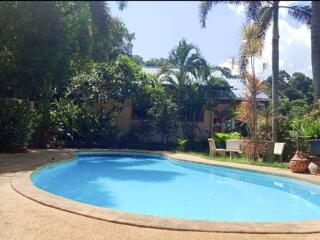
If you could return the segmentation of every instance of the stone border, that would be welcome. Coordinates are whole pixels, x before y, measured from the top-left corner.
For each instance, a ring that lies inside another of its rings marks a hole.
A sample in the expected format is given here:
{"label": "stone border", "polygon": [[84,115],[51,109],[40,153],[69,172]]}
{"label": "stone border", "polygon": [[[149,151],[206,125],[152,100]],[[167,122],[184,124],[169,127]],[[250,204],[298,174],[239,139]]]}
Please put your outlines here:
{"label": "stone border", "polygon": [[[46,164],[33,172],[32,171],[20,173],[16,173],[11,179],[11,186],[16,192],[26,197],[43,205],[76,214],[100,220],[136,226],[181,231],[193,231],[210,232],[225,233],[278,234],[303,234],[320,233],[320,220],[283,222],[232,222],[218,221],[190,220],[175,218],[156,217],[147,215],[135,214],[125,212],[96,206],[78,202],[44,191],[38,188],[32,183],[31,178],[32,174],[49,165],[59,163],[58,162]],[[309,182],[320,184],[320,178],[316,176],[293,174],[286,170],[267,167],[260,167],[241,164],[220,162],[203,159],[199,157],[193,157],[182,154],[175,154],[164,152],[135,151],[129,150],[133,152],[160,154],[166,157],[178,160],[190,161],[199,163],[216,165],[254,171],[303,180]],[[118,150],[110,150],[114,153]]]}

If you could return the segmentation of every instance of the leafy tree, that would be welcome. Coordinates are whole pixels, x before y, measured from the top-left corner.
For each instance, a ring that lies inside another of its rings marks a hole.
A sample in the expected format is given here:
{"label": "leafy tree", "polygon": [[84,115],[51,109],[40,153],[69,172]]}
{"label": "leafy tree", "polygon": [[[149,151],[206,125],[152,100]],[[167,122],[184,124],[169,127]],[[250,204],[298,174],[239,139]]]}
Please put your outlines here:
{"label": "leafy tree", "polygon": [[[297,72],[292,74],[292,76],[291,76],[286,72],[283,70],[280,71],[279,80],[279,94],[281,98],[286,97],[290,100],[305,99],[309,105],[313,102],[312,89],[312,79],[311,79],[302,73]],[[265,83],[267,87],[267,92],[270,96],[271,92],[271,87],[272,83],[271,81],[271,77],[268,77],[265,82]]]}
{"label": "leafy tree", "polygon": [[72,75],[80,72],[92,58],[92,51],[94,40],[91,30],[92,28],[91,13],[89,7],[88,2],[74,1],[67,1],[65,2],[60,2],[59,6],[61,10],[61,17],[66,26],[66,31],[69,44],[70,51],[71,57],[71,63]]}
{"label": "leafy tree", "polygon": [[305,99],[301,99],[291,100],[291,101],[286,97],[284,97],[280,99],[280,103],[279,110],[280,116],[286,117],[287,120],[294,118],[301,117],[303,116],[306,110],[307,108],[308,110],[308,104],[306,100]]}
{"label": "leafy tree", "polygon": [[110,59],[115,59],[117,56],[126,54],[127,55],[131,55],[132,53],[133,43],[131,42],[135,39],[135,35],[134,33],[130,33],[123,22],[122,23],[120,19],[112,17],[111,21],[111,25],[110,42]]}
{"label": "leafy tree", "polygon": [[11,99],[0,99],[0,129],[1,127],[0,136],[0,150],[16,150],[24,148],[28,146],[32,134],[33,128],[33,119],[35,114],[28,107],[25,102],[21,100]]}
{"label": "leafy tree", "polygon": [[152,58],[147,61],[145,61],[145,65],[148,66],[158,66],[162,67],[167,66],[171,66],[175,63],[172,63],[169,59],[165,58]]}
{"label": "leafy tree", "polygon": [[142,57],[138,55],[133,55],[131,56],[133,61],[137,64],[143,66],[144,65],[144,61]]}
{"label": "leafy tree", "polygon": [[173,100],[171,95],[161,83],[156,76],[147,74],[145,80],[142,85],[140,85],[139,89],[134,95],[132,99],[133,105],[133,111],[134,117],[137,123],[133,130],[138,134],[137,138],[143,134],[143,143],[147,143],[150,142],[150,138],[154,130],[161,136],[163,144],[168,144],[171,136],[172,136],[176,129],[176,106]]}
{"label": "leafy tree", "polygon": [[134,63],[130,57],[121,55],[115,60],[97,64],[92,64],[89,71],[80,74],[73,78],[70,84],[66,95],[70,100],[74,99],[74,103],[79,107],[78,119],[77,124],[78,128],[75,135],[79,143],[86,144],[86,146],[112,146],[118,138],[118,129],[116,125],[116,120],[123,105],[126,101],[140,92],[143,93],[142,88],[148,81],[148,77],[142,70],[140,66]]}
{"label": "leafy tree", "polygon": [[150,108],[147,113],[150,115],[153,122],[156,130],[162,137],[162,142],[165,144],[169,143],[169,138],[176,132],[177,122],[177,114],[176,116],[177,106],[173,101],[172,97],[168,96],[168,94],[162,85],[159,85],[156,89],[156,91],[152,98],[152,103]]}
{"label": "leafy tree", "polygon": [[92,27],[92,33],[94,40],[93,45],[92,56],[94,60],[99,61],[103,61],[107,59],[108,59],[109,41],[109,33],[110,27],[111,17],[109,13],[109,9],[107,7],[107,3],[104,1],[89,1],[89,7],[91,15]]}
{"label": "leafy tree", "polygon": [[0,80],[1,95],[10,96],[27,99],[34,99],[40,96],[45,95],[50,91],[64,85],[69,75],[70,55],[67,36],[66,27],[60,16],[61,13],[58,2],[1,2],[0,7],[0,48],[1,64],[0,69],[1,73]]}
{"label": "leafy tree", "polygon": [[297,73],[293,73],[291,78],[290,78],[288,83],[291,88],[299,92],[299,98],[302,99],[306,99],[309,105],[310,104],[311,104],[313,99],[312,98],[312,87],[313,89],[312,83],[312,79],[311,79],[304,74],[303,73],[295,72]]}

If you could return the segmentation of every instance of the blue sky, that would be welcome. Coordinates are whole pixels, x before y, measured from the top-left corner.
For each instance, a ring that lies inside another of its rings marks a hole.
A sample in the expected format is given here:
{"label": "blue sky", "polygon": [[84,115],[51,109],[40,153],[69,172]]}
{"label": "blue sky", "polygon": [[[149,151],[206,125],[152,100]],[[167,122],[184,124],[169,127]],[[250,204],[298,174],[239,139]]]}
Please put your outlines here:
{"label": "blue sky", "polygon": [[[238,56],[240,41],[240,29],[245,21],[245,11],[243,7],[238,7],[226,4],[222,4],[213,8],[209,15],[206,28],[201,28],[198,13],[198,6],[199,2],[178,2],[172,1],[162,2],[142,1],[140,2],[129,2],[127,7],[124,11],[119,11],[116,2],[110,2],[109,5],[112,15],[117,16],[126,24],[130,32],[134,32],[135,34],[133,53],[141,56],[146,60],[155,57],[167,57],[171,49],[177,45],[182,38],[197,45],[200,49],[204,57],[213,65],[229,66],[229,58]],[[279,23],[280,31],[280,69],[284,69],[291,73],[299,71],[311,76],[310,47],[310,31],[304,26],[297,25],[283,9],[280,13],[280,19]],[[260,70],[262,76],[266,76],[270,74],[271,60],[271,28],[267,35],[262,61],[268,63],[268,68],[263,72]],[[283,2],[282,5],[287,5],[291,2]]]}

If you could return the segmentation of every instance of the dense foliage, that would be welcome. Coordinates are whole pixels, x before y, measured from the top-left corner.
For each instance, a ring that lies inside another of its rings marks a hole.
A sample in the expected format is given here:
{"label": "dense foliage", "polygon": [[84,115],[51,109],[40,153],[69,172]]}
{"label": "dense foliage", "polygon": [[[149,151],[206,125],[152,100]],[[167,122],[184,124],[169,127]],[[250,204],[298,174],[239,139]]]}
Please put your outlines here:
{"label": "dense foliage", "polygon": [[36,100],[45,96],[50,96],[53,92],[60,93],[66,86],[69,78],[74,74],[85,68],[87,63],[94,61],[105,61],[109,59],[114,59],[120,54],[130,54],[132,49],[132,42],[134,35],[129,33],[124,24],[117,19],[110,16],[105,2],[62,2],[58,1],[36,2],[1,2],[0,7],[0,96],[9,96],[20,98]]}
{"label": "dense foliage", "polygon": [[29,141],[32,133],[33,125],[32,121],[34,114],[29,108],[22,100],[8,99],[0,99],[0,150],[21,149],[27,147]]}
{"label": "dense foliage", "polygon": [[228,133],[213,133],[213,137],[217,148],[226,148],[226,141],[229,140],[234,139],[238,139],[242,137],[240,133],[238,132],[232,132]]}

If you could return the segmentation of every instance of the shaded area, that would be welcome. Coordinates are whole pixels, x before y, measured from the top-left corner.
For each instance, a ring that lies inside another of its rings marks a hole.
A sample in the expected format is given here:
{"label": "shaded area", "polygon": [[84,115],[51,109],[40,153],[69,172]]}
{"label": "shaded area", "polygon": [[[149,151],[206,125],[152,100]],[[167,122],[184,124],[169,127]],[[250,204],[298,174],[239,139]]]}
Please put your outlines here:
{"label": "shaded area", "polygon": [[31,171],[47,163],[70,159],[74,158],[75,149],[33,149],[26,153],[4,153],[0,154],[0,174],[8,173],[12,173],[24,171]]}
{"label": "shaded area", "polygon": [[117,206],[117,201],[110,190],[110,184],[114,184],[114,181],[135,181],[148,183],[157,182],[168,182],[173,180],[177,177],[185,175],[175,171],[168,171],[159,169],[159,161],[168,161],[163,159],[145,158],[126,158],[119,156],[99,156],[84,160],[80,158],[80,160],[69,162],[44,169],[33,176],[33,181],[35,185],[44,190],[67,198],[82,202],[104,207],[111,207],[113,208]]}

